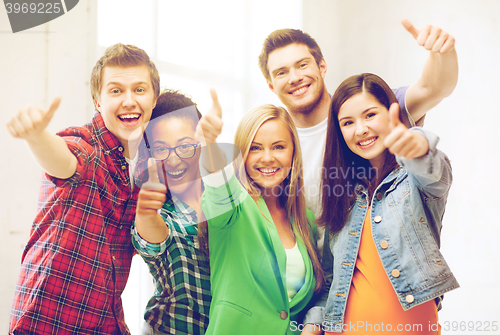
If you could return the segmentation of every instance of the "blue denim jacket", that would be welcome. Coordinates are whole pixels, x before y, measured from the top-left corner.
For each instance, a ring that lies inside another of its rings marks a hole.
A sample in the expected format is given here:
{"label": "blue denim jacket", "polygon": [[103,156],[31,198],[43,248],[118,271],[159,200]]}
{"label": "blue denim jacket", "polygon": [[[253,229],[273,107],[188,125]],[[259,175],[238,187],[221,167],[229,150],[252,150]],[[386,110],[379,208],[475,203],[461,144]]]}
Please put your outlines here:
{"label": "blue denim jacket", "polygon": [[[342,230],[333,236],[325,235],[325,246],[329,242],[331,254],[325,249],[324,264],[327,281],[331,282],[330,289],[326,288],[323,295],[312,309],[308,311],[304,323],[321,324],[326,331],[341,332],[344,321],[346,304],[353,275],[359,247],[361,234],[368,206],[371,206],[371,215],[372,235],[384,268],[390,280],[403,309],[407,310],[435,298],[439,310],[442,294],[459,287],[458,283],[440,252],[440,236],[447,197],[452,180],[451,166],[448,157],[436,148],[438,137],[427,130],[415,127],[411,131],[417,131],[423,134],[429,142],[429,151],[427,155],[413,160],[397,159],[400,166],[390,173],[376,189],[372,199],[368,199],[367,193],[362,185],[356,185],[357,195],[346,224]],[[399,276],[393,277],[391,272],[396,268],[399,272]]]}

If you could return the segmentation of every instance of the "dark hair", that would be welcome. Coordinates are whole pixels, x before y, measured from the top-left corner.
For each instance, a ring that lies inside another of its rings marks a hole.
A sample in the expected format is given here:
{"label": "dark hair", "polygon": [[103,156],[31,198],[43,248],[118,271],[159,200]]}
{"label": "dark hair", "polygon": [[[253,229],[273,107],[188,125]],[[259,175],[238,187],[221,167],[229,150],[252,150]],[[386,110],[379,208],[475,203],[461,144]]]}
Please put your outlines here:
{"label": "dark hair", "polygon": [[[370,196],[377,186],[376,182],[382,180],[397,166],[396,157],[386,149],[386,160],[381,172],[376,171],[375,176],[371,176],[371,165],[369,161],[353,153],[348,147],[342,134],[339,123],[338,114],[341,107],[348,99],[357,94],[365,92],[370,94],[388,109],[392,103],[398,102],[394,93],[383,79],[376,75],[369,73],[365,73],[358,75],[352,76],[343,81],[337,89],[332,99],[327,131],[326,145],[323,163],[323,174],[321,178],[321,192],[322,213],[318,220],[319,224],[327,226],[332,234],[339,231],[344,227],[350,208],[354,202],[356,195],[356,185],[359,184],[367,189]],[[332,169],[337,172],[332,179],[329,173]],[[400,120],[406,120],[403,116],[400,108]],[[341,190],[341,195],[333,194],[336,190]]]}
{"label": "dark hair", "polygon": [[131,67],[144,65],[148,67],[148,68],[155,99],[160,93],[160,80],[158,70],[145,51],[133,45],[125,45],[121,43],[117,43],[107,48],[104,54],[96,63],[92,71],[91,78],[91,93],[94,104],[96,107],[96,101],[99,100],[102,87],[102,72],[106,66]]}
{"label": "dark hair", "polygon": [[268,67],[268,59],[271,52],[279,48],[285,47],[294,43],[306,45],[308,47],[309,51],[314,58],[318,66],[323,58],[323,56],[320,48],[316,41],[308,34],[298,29],[281,29],[274,31],[265,39],[261,53],[259,56],[259,66],[266,80],[271,81],[271,78]]}

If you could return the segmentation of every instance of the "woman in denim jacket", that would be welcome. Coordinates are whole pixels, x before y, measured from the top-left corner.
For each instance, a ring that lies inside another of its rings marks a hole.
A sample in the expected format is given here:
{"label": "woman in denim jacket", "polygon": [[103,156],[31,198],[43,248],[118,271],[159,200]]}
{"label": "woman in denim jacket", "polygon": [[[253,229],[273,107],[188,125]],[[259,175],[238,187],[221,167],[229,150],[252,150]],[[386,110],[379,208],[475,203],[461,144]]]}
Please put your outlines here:
{"label": "woman in denim jacket", "polygon": [[324,162],[324,173],[322,181],[322,214],[318,221],[331,231],[326,236],[325,245],[329,244],[334,260],[324,263],[325,271],[331,284],[315,307],[309,311],[304,323],[309,323],[315,313],[323,316],[322,326],[315,328],[331,332],[349,334],[379,334],[383,332],[414,334],[438,334],[440,330],[437,314],[443,294],[459,286],[440,251],[440,235],[447,197],[452,179],[450,162],[444,153],[436,149],[437,136],[420,128],[409,129],[401,122],[396,98],[387,84],[378,75],[362,74],[348,78],[339,86],[332,99]]}

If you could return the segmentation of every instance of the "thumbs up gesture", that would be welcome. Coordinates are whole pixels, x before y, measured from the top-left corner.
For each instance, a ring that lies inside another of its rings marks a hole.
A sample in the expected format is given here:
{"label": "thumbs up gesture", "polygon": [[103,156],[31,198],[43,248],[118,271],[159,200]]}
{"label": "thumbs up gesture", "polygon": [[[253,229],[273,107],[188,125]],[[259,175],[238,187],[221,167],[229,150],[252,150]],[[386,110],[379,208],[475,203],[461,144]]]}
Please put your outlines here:
{"label": "thumbs up gesture", "polygon": [[22,109],[7,123],[7,127],[10,133],[13,137],[26,139],[27,140],[35,140],[50,122],[61,101],[61,97],[56,97],[53,101],[48,110],[43,110],[31,105]]}
{"label": "thumbs up gesture", "polygon": [[401,23],[408,32],[412,35],[419,45],[423,46],[427,50],[431,51],[431,52],[443,54],[453,49],[455,45],[455,41],[454,37],[440,28],[435,26],[429,25],[424,26],[421,30],[417,30],[410,21],[406,19],[402,19]]}
{"label": "thumbs up gesture", "polygon": [[414,131],[410,131],[399,119],[399,106],[397,103],[393,103],[390,107],[389,112],[389,125],[391,131],[384,140],[384,144],[392,154],[409,160],[423,156],[429,151],[429,145],[427,139],[421,134]]}
{"label": "thumbs up gesture", "polygon": [[165,185],[160,182],[157,171],[157,164],[153,157],[148,160],[148,170],[149,178],[147,182],[142,185],[138,196],[137,209],[136,211],[138,216],[142,218],[150,218],[157,215],[157,211],[162,207],[166,199],[166,195],[167,189]]}
{"label": "thumbs up gesture", "polygon": [[223,122],[222,121],[222,111],[215,89],[211,88],[210,92],[213,103],[212,107],[200,120],[196,128],[195,137],[202,145],[206,145],[208,143],[215,143],[217,136],[221,134]]}

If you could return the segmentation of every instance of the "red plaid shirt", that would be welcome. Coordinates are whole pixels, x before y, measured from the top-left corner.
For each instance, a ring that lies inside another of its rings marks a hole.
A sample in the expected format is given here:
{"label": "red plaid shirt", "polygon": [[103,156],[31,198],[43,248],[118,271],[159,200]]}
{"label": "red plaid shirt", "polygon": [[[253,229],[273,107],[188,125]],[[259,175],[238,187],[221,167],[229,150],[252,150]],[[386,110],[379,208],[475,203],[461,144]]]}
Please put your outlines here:
{"label": "red plaid shirt", "polygon": [[10,332],[38,334],[130,334],[125,322],[122,304],[120,297],[127,281],[134,249],[131,242],[130,227],[135,215],[138,187],[132,193],[129,175],[129,167],[123,155],[123,149],[116,137],[107,130],[100,114],[96,114],[91,123],[81,127],[71,127],[57,134],[64,138],[69,148],[78,160],[76,172],[71,178],[63,180],[44,174],[40,192],[38,213],[33,224],[30,238],[24,251],[11,314]]}

